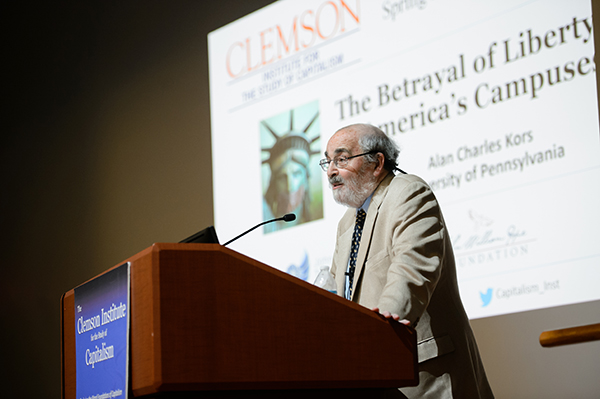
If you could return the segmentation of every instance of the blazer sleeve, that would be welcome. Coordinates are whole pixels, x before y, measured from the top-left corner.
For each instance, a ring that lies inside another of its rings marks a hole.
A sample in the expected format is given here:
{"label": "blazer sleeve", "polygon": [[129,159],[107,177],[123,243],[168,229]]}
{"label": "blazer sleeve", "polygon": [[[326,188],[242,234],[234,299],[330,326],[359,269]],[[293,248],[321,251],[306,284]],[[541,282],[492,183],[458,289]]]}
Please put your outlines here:
{"label": "blazer sleeve", "polygon": [[386,230],[391,233],[390,254],[390,266],[387,272],[386,282],[378,303],[380,310],[395,313],[416,325],[427,306],[441,274],[444,255],[444,241],[446,233],[439,205],[430,187],[424,181],[415,181],[397,190],[390,189],[383,204],[380,216],[384,216]]}

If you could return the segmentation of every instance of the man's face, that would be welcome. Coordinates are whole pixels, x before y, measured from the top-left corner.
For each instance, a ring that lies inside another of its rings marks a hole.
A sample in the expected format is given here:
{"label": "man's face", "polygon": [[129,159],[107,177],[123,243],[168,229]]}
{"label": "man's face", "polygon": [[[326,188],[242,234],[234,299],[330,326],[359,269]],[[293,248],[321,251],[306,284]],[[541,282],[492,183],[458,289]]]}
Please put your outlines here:
{"label": "man's face", "polygon": [[[358,157],[349,160],[347,165],[344,169],[337,168],[333,162],[329,166],[327,173],[330,185],[332,189],[334,200],[340,204],[355,208],[360,207],[377,186],[377,179],[373,174],[373,165],[365,162],[363,157]],[[349,157],[363,152],[358,143],[359,133],[354,129],[345,129],[338,132],[329,140],[325,154],[328,160],[332,160],[338,157],[343,156]]]}

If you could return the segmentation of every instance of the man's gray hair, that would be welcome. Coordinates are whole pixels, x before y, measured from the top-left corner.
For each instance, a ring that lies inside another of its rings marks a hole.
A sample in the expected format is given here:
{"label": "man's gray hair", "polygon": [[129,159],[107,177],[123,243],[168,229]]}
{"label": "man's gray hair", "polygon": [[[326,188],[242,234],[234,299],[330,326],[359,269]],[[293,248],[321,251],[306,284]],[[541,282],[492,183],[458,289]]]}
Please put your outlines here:
{"label": "man's gray hair", "polygon": [[[358,143],[363,152],[369,152],[374,151],[382,153],[385,159],[384,164],[384,168],[391,172],[398,170],[397,158],[399,157],[400,150],[396,143],[387,136],[382,130],[375,126],[367,124],[354,124],[339,130],[342,130],[348,128],[354,128],[360,132]],[[375,163],[377,160],[376,154],[365,155],[365,160],[371,163]]]}

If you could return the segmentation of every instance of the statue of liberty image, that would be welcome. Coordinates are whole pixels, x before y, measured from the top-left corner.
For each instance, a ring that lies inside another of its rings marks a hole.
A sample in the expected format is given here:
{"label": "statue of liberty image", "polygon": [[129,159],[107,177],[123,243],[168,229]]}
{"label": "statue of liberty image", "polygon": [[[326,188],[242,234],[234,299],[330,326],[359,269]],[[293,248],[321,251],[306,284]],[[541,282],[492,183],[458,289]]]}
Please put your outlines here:
{"label": "statue of liberty image", "polygon": [[321,175],[317,160],[314,156],[320,153],[320,148],[313,148],[314,144],[320,139],[320,133],[317,121],[319,114],[317,101],[305,105],[265,120],[261,121],[262,169],[263,191],[263,216],[265,220],[282,216],[288,213],[295,213],[297,218],[294,222],[286,223],[277,222],[265,225],[263,232],[267,233],[323,218],[322,190]]}

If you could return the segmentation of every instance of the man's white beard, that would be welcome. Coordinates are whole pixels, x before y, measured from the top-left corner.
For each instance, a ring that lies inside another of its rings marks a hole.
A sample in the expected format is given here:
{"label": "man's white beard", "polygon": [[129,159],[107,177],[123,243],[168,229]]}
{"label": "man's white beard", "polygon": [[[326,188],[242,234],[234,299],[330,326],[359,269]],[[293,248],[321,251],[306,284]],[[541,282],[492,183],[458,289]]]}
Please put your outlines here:
{"label": "man's white beard", "polygon": [[364,166],[357,174],[348,179],[344,179],[339,175],[329,179],[330,186],[334,183],[343,183],[343,186],[333,191],[334,200],[338,203],[349,207],[356,208],[360,207],[371,194],[373,193],[377,186],[377,178],[371,174],[365,171],[364,172]]}

